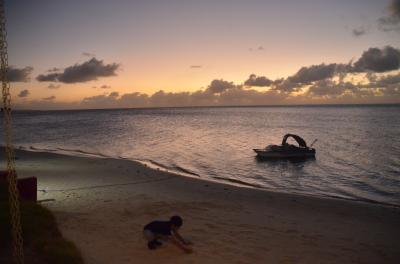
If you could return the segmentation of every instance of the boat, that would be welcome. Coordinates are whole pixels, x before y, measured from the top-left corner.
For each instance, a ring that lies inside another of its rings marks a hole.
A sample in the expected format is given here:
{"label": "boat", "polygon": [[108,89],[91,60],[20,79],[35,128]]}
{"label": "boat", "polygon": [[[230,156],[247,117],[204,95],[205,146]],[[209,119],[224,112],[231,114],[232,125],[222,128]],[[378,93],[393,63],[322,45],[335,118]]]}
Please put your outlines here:
{"label": "boat", "polygon": [[[297,158],[304,158],[315,157],[316,150],[311,146],[318,140],[314,140],[310,147],[308,147],[304,139],[297,135],[293,134],[286,134],[283,138],[281,145],[269,145],[263,149],[252,149],[257,153],[257,157],[267,159],[274,159]],[[298,144],[298,146],[293,145],[287,143],[288,138],[292,137]]]}

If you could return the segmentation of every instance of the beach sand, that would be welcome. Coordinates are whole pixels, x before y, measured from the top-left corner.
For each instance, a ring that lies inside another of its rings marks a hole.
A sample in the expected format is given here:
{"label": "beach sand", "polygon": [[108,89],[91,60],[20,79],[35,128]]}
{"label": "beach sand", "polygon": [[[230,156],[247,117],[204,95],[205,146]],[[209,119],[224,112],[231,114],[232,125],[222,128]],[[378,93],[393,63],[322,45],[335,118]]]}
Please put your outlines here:
{"label": "beach sand", "polygon": [[[137,162],[118,159],[68,156],[51,153],[23,151],[19,150],[17,154],[17,170],[19,177],[37,176],[38,180],[38,199],[55,199],[42,203],[54,213],[63,235],[74,242],[81,251],[86,263],[91,264],[128,263],[276,263],[400,263],[400,208],[344,200],[295,195],[229,185],[181,176],[149,168]],[[166,220],[173,214],[180,214],[185,221],[180,233],[194,243],[192,254],[185,254],[170,243],[154,251],[148,250],[142,235],[143,225],[155,219]]]}

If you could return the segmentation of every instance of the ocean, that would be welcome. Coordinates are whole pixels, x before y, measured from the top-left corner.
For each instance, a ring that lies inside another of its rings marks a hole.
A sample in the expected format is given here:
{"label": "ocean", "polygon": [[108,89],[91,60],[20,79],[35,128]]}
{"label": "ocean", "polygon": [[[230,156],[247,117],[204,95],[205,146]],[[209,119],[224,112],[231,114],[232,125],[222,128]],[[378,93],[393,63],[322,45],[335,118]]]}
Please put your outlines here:
{"label": "ocean", "polygon": [[[259,107],[206,107],[184,108],[134,109],[47,111],[14,111],[13,116],[14,145],[21,148],[82,155],[86,153],[117,158],[126,158],[154,164],[165,169],[201,178],[261,188],[274,191],[358,200],[396,205],[400,207],[400,105],[337,105],[333,106],[281,106]],[[270,144],[279,144],[286,133],[298,134],[309,144],[317,138],[315,159],[296,161],[287,160],[259,161],[252,149],[265,147]]]}

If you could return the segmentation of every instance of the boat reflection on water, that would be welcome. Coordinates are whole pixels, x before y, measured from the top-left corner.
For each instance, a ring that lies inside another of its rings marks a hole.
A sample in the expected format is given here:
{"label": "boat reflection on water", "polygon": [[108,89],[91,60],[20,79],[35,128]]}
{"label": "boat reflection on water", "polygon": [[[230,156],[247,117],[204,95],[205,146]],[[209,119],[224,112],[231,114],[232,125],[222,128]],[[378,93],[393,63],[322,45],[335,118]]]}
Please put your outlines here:
{"label": "boat reflection on water", "polygon": [[312,162],[316,160],[315,156],[301,157],[296,157],[276,158],[269,158],[263,157],[259,155],[257,155],[253,158],[258,162],[263,163],[267,163],[272,165],[281,164],[283,163],[281,162],[287,162],[291,164],[304,163],[308,162]]}

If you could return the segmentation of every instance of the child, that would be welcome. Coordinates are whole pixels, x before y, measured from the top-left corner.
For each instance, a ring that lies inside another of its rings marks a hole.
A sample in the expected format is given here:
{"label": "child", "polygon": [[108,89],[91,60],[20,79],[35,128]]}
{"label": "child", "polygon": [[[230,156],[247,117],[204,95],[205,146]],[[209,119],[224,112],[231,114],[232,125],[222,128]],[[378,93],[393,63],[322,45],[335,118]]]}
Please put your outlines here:
{"label": "child", "polygon": [[183,222],[182,218],[179,216],[172,216],[169,221],[155,221],[151,222],[145,226],[143,232],[144,236],[148,242],[148,248],[152,250],[157,248],[162,245],[162,241],[167,242],[165,241],[171,240],[174,244],[180,248],[186,253],[191,253],[192,249],[189,246],[191,243],[182,238],[178,232],[178,229],[182,226]]}

